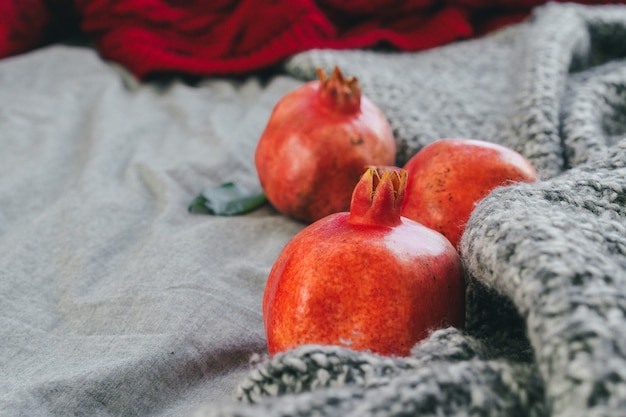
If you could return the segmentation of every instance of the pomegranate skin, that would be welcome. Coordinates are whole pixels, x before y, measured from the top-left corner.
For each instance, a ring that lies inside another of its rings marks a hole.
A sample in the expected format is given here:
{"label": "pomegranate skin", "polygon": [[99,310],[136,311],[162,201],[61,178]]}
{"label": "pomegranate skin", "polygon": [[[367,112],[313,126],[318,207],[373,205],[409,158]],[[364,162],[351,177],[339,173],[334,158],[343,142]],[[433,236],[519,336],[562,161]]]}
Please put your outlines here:
{"label": "pomegranate skin", "polygon": [[270,203],[280,212],[290,217],[309,224],[329,214],[348,210],[352,191],[368,165],[391,165],[395,162],[396,146],[391,129],[382,111],[361,92],[358,84],[347,87],[339,85],[339,93],[322,94],[328,83],[319,80],[309,82],[285,95],[275,106],[266,127],[259,140],[255,154],[255,165],[261,185]]}
{"label": "pomegranate skin", "polygon": [[454,247],[458,248],[466,224],[477,203],[497,187],[511,185],[517,182],[533,182],[537,180],[537,174],[530,162],[520,154],[509,148],[496,144],[474,139],[442,139],[425,146],[402,167],[408,171],[407,189],[401,212],[405,216],[439,232],[448,238]]}
{"label": "pomegranate skin", "polygon": [[[390,220],[387,212],[375,211],[373,216],[364,216],[354,220],[348,212],[332,214],[306,227],[287,244],[272,267],[266,286],[263,301],[263,311],[266,336],[270,355],[306,344],[338,345],[357,350],[369,351],[385,355],[408,356],[412,347],[433,329],[448,326],[463,327],[465,314],[464,287],[464,274],[460,258],[448,240],[440,234],[414,221],[399,217],[399,205],[396,222]],[[378,213],[382,213],[383,225],[375,224]],[[356,204],[353,196],[352,209]]]}

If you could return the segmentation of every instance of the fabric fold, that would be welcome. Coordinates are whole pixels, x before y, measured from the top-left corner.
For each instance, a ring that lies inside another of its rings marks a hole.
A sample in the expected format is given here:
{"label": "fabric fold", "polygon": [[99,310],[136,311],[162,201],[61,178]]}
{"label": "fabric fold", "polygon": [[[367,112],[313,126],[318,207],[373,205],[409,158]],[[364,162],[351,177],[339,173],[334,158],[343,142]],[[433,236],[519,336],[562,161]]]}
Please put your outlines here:
{"label": "fabric fold", "polygon": [[410,414],[429,416],[452,416],[465,411],[486,416],[545,416],[542,385],[532,363],[512,364],[505,361],[484,359],[480,342],[462,334],[458,330],[450,328],[433,332],[429,338],[415,347],[411,358],[392,358],[330,346],[304,346],[277,356],[251,373],[239,387],[239,399],[249,404],[234,404],[212,405],[201,408],[195,415],[199,417],[271,415],[310,416],[400,416]]}

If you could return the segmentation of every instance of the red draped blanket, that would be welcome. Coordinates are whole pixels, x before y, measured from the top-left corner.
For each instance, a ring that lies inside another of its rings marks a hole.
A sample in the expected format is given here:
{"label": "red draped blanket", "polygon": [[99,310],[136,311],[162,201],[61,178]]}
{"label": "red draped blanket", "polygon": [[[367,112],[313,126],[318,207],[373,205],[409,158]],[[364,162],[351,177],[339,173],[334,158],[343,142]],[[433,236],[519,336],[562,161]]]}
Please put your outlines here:
{"label": "red draped blanket", "polygon": [[[406,51],[417,51],[476,36],[525,18],[533,7],[546,2],[539,0],[316,0],[24,0],[0,0],[0,58],[24,52],[53,41],[70,29],[80,30],[92,39],[103,57],[120,63],[140,78],[152,73],[172,71],[198,75],[241,74],[275,65],[292,54],[315,48],[358,48],[384,45]],[[578,1],[582,3],[623,3],[612,1]]]}

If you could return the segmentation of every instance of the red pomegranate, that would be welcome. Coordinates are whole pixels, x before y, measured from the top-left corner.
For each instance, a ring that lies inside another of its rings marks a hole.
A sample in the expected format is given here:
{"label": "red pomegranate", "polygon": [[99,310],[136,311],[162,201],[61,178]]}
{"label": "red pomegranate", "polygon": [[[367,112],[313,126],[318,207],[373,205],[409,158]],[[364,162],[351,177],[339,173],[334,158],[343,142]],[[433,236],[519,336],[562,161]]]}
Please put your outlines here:
{"label": "red pomegranate", "polygon": [[448,238],[455,248],[457,248],[468,220],[476,204],[498,186],[505,186],[520,182],[534,182],[537,178],[537,174],[533,166],[522,155],[507,147],[485,141],[470,139],[442,139],[425,146],[406,163],[404,167],[408,172],[407,190],[401,214],[439,232]]}
{"label": "red pomegranate", "polygon": [[440,234],[400,215],[400,208],[405,192],[407,172],[395,167],[368,168],[355,187],[351,202],[350,211],[332,214],[306,227],[288,243],[273,265],[267,282],[263,300],[263,310],[268,349],[271,355],[305,344],[328,344],[375,352],[380,354],[407,356],[414,344],[426,336],[430,330],[449,325],[462,327],[464,323],[464,274],[459,256],[447,239]]}
{"label": "red pomegranate", "polygon": [[358,80],[354,77],[344,78],[340,69],[336,68],[328,79],[323,71],[318,70],[320,80],[309,82],[285,95],[275,106],[265,129],[259,140],[255,154],[255,163],[261,185],[270,203],[281,213],[308,224],[329,214],[348,210],[353,189],[368,165],[394,165],[396,148],[392,132],[387,120],[380,109],[362,93]]}

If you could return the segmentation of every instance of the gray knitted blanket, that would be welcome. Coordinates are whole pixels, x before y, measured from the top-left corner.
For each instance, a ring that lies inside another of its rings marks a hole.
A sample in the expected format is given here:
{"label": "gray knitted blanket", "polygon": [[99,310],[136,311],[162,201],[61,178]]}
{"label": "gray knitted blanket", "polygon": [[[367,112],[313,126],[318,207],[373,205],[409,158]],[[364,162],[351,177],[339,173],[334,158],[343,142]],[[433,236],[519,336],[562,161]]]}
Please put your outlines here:
{"label": "gray knitted blanket", "polygon": [[444,137],[470,137],[502,143],[522,153],[537,167],[541,181],[496,190],[477,206],[460,246],[469,276],[466,330],[442,329],[414,347],[410,358],[392,358],[335,347],[305,346],[270,359],[258,357],[231,402],[208,405],[197,413],[201,416],[569,416],[626,416],[626,6],[589,7],[569,4],[549,4],[536,10],[531,20],[480,39],[413,54],[378,51],[312,51],[294,57],[285,64],[288,72],[303,79],[315,78],[315,66],[331,69],[336,65],[360,79],[364,91],[387,113],[399,145],[399,166],[424,145]]}

